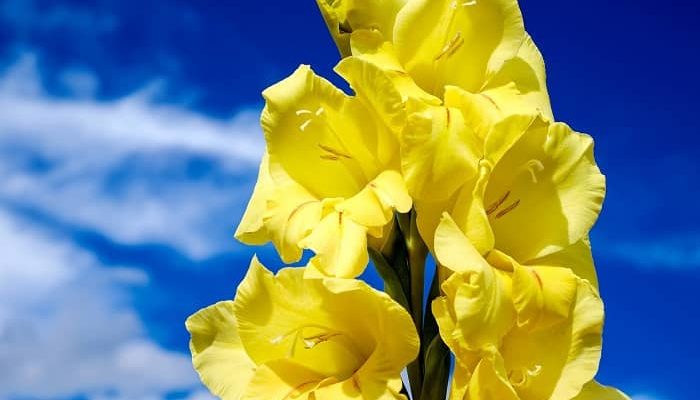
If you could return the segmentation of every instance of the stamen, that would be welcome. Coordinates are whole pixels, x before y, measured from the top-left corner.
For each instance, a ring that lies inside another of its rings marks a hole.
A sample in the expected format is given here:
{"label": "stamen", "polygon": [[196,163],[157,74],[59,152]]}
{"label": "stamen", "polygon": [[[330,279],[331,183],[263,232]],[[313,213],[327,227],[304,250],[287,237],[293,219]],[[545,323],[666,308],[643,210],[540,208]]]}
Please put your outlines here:
{"label": "stamen", "polygon": [[323,107],[322,106],[318,108],[315,113],[316,116],[319,116],[325,111]]}
{"label": "stamen", "polygon": [[538,180],[536,174],[543,171],[545,167],[541,161],[535,159],[531,160],[527,163],[527,169],[529,172],[531,176],[533,183],[538,183]]}
{"label": "stamen", "polygon": [[325,342],[336,336],[342,335],[338,333],[326,333],[324,334],[320,334],[315,336],[307,337],[303,338],[305,349],[311,349],[317,345],[321,343]]}
{"label": "stamen", "polygon": [[467,1],[462,3],[462,6],[473,6],[477,4],[477,0],[470,0],[472,1]]}
{"label": "stamen", "polygon": [[298,109],[295,114],[298,116],[304,115],[307,114],[311,114],[313,113],[309,110],[305,109]]}
{"label": "stamen", "polygon": [[464,42],[461,32],[457,32],[457,33],[443,48],[438,55],[435,56],[434,60],[436,61],[440,59],[445,56],[450,57]]}
{"label": "stamen", "polygon": [[304,132],[305,130],[312,121],[313,120],[309,119],[301,124],[299,128],[301,132]]}
{"label": "stamen", "polygon": [[339,160],[339,157],[332,155],[320,155],[320,158],[326,160],[336,161]]}
{"label": "stamen", "polygon": [[274,345],[278,344],[282,342],[286,336],[284,335],[280,335],[270,340],[270,343]]}
{"label": "stamen", "polygon": [[487,215],[489,215],[496,211],[505,201],[509,196],[511,192],[507,191],[502,197],[488,207],[486,211]]}
{"label": "stamen", "polygon": [[338,157],[342,157],[348,159],[352,159],[352,157],[351,156],[333,148],[322,144],[318,144],[318,147],[334,156]]}
{"label": "stamen", "polygon": [[500,218],[504,216],[513,210],[519,205],[520,201],[521,200],[517,200],[506,208],[498,213],[495,218]]}

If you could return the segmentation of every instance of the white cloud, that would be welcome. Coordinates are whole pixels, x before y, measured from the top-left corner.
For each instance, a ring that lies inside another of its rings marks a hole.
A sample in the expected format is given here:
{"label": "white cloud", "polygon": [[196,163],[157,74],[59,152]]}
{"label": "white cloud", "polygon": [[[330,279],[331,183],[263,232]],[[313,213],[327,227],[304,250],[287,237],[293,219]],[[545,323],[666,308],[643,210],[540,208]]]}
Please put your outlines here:
{"label": "white cloud", "polygon": [[700,234],[686,233],[680,236],[656,237],[653,241],[607,242],[599,247],[601,254],[626,261],[645,268],[660,268],[673,269],[696,268],[700,267]]}
{"label": "white cloud", "polygon": [[632,400],[663,400],[662,398],[654,396],[643,394],[638,394],[640,395],[636,395],[632,396]]}
{"label": "white cloud", "polygon": [[[28,53],[6,71],[0,82],[0,198],[30,206],[55,218],[99,231],[116,241],[128,243],[165,243],[186,251],[193,257],[205,257],[232,245],[231,234],[242,207],[250,194],[250,186],[263,150],[263,142],[259,127],[257,111],[243,110],[227,121],[210,118],[176,105],[160,105],[153,102],[152,87],[121,99],[104,103],[89,97],[90,87],[99,84],[87,71],[69,71],[65,74],[83,97],[66,99],[48,96],[43,91],[34,56]],[[221,218],[228,218],[229,224],[221,224]]]}
{"label": "white cloud", "polygon": [[177,105],[165,105],[154,102],[155,85],[121,99],[105,102],[93,97],[100,83],[88,70],[70,70],[58,75],[75,96],[71,98],[54,98],[44,91],[35,56],[29,53],[0,73],[0,238],[4,251],[0,264],[0,372],[0,399],[16,394],[39,398],[65,397],[79,394],[96,399],[159,399],[170,391],[192,391],[191,400],[212,399],[202,388],[186,354],[166,350],[150,339],[142,322],[130,302],[129,287],[149,285],[149,274],[127,265],[107,268],[101,265],[93,254],[40,225],[10,213],[15,205],[40,214],[48,220],[96,232],[118,242],[130,244],[154,243],[170,245],[195,257],[207,257],[233,244],[231,232],[251,189],[263,147],[256,110],[243,110],[227,121],[211,118]]}
{"label": "white cloud", "polygon": [[4,253],[0,266],[0,371],[0,399],[16,395],[43,398],[65,397],[78,394],[119,396],[131,399],[152,397],[157,398],[172,390],[189,390],[200,387],[187,355],[162,349],[144,335],[142,323],[129,304],[124,285],[140,285],[145,284],[143,271],[124,268],[111,270],[100,267],[91,255],[75,247],[70,243],[0,210],[0,240],[3,244]]}

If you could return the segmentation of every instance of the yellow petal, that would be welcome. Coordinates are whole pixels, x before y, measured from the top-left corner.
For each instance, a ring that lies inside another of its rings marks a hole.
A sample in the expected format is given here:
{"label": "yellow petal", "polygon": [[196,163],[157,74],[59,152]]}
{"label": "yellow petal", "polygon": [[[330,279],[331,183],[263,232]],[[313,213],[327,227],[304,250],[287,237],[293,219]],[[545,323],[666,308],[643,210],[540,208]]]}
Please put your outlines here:
{"label": "yellow petal", "polygon": [[596,165],[593,156],[593,141],[589,136],[573,132],[566,124],[554,123],[548,129],[540,128],[528,131],[504,156],[494,168],[487,187],[485,202],[496,241],[496,247],[522,263],[559,251],[580,240],[586,235],[596,220],[601,208],[605,192],[605,179]]}
{"label": "yellow petal", "polygon": [[324,376],[308,368],[302,364],[289,360],[280,359],[271,361],[266,364],[259,367],[256,371],[248,386],[246,387],[242,398],[248,400],[259,400],[303,398],[315,389],[323,380]]}
{"label": "yellow petal", "polygon": [[[340,335],[329,315],[325,315],[323,290],[318,281],[304,282],[303,269],[297,268],[282,269],[276,278],[254,258],[247,274],[238,289],[235,302],[235,311],[242,343],[250,357],[260,366],[274,360],[286,358],[299,363],[318,374],[325,376],[347,377],[363,364],[363,353],[357,350],[351,339],[346,335]],[[331,338],[323,342],[316,345],[317,338]],[[288,304],[296,304],[298,308],[290,309]]]}
{"label": "yellow petal", "polygon": [[466,1],[440,0],[417,0],[409,3],[399,12],[394,33],[394,42],[399,59],[409,73],[421,87],[430,93],[442,97],[444,85],[454,85],[473,92],[479,91],[488,78],[499,69],[505,61],[516,55],[525,34],[520,11],[516,0],[488,0]]}
{"label": "yellow petal", "polygon": [[[334,69],[340,75],[348,82],[359,98],[366,103],[367,108],[386,124],[397,137],[405,123],[406,115],[402,97],[396,89],[392,80],[384,71],[377,66],[360,58],[354,57],[348,57],[339,62]],[[393,143],[394,148],[398,143]],[[389,136],[388,139],[395,139]]]}
{"label": "yellow petal", "polygon": [[435,248],[437,261],[441,264],[456,271],[440,286],[445,296],[433,301],[433,312],[440,328],[441,337],[459,358],[466,351],[477,351],[491,346],[496,347],[502,338],[513,325],[515,314],[511,299],[510,279],[504,273],[493,268],[481,257],[450,218],[446,214],[436,232]]}
{"label": "yellow petal", "polygon": [[466,272],[475,270],[490,270],[491,267],[459,228],[449,214],[444,213],[438,227],[435,232],[435,256],[437,261],[442,265],[456,272]]}
{"label": "yellow petal", "polygon": [[383,71],[386,76],[390,78],[395,89],[400,94],[403,101],[407,101],[410,98],[432,105],[439,105],[443,102],[438,98],[426,92],[417,85],[410,75],[406,72],[398,59],[392,42],[386,41],[382,34],[374,30],[357,30],[352,33],[350,43],[354,57],[361,59],[376,66]]}
{"label": "yellow petal", "polygon": [[559,251],[530,261],[529,260],[528,265],[535,265],[557,267],[564,267],[569,268],[578,276],[587,280],[597,289],[598,285],[597,275],[591,251],[591,247],[587,237]]}
{"label": "yellow petal", "polygon": [[303,239],[308,236],[321,219],[323,212],[323,204],[303,187],[294,181],[281,171],[277,172],[277,181],[270,191],[271,193],[267,201],[267,208],[263,220],[267,231],[274,245],[284,262],[289,263],[298,261],[301,257],[303,248],[300,244]]}
{"label": "yellow petal", "polygon": [[397,377],[406,364],[417,355],[418,339],[410,317],[405,310],[386,295],[371,288],[362,281],[345,279],[304,279],[304,268],[285,268],[274,276],[254,259],[249,271],[238,289],[235,304],[235,311],[242,343],[248,354],[257,364],[270,366],[273,361],[283,359],[301,365],[308,370],[334,382],[341,382],[356,375],[360,385],[370,377],[387,385],[389,380]]}
{"label": "yellow petal", "polygon": [[283,171],[317,198],[350,197],[358,192],[382,170],[372,149],[376,148],[378,135],[392,135],[366,109],[356,98],[349,98],[325,80],[315,75],[308,66],[301,66],[289,77],[262,92],[267,102],[261,118],[270,157],[270,171],[273,180],[277,181],[278,171]]}
{"label": "yellow petal", "polygon": [[351,54],[350,43],[349,45],[351,29],[347,24],[333,7],[328,0],[316,0],[317,4],[329,31],[339,50],[341,57],[346,57]]}
{"label": "yellow petal", "polygon": [[485,254],[491,251],[494,246],[495,240],[484,205],[484,198],[487,184],[491,169],[490,163],[484,159],[479,162],[479,176],[474,180],[474,184],[465,184],[460,191],[452,210],[453,217],[457,225],[473,245],[480,254]]}
{"label": "yellow petal", "polygon": [[446,86],[445,91],[445,106],[459,108],[467,124],[484,143],[484,154],[494,165],[500,158],[520,137],[540,114],[537,109],[523,99],[512,83],[501,87],[476,93],[472,93],[455,86]]}
{"label": "yellow petal", "polygon": [[316,0],[330,32],[337,44],[342,56],[345,57],[350,55],[348,43],[349,33],[359,29],[371,29],[380,32],[387,40],[391,40],[396,16],[407,0],[332,0]]}
{"label": "yellow petal", "polygon": [[524,267],[517,264],[514,265],[513,280],[513,299],[518,315],[518,326],[528,329],[547,329],[552,325],[566,320],[570,313],[572,305],[576,298],[578,284],[577,278],[569,268],[543,267]]}
{"label": "yellow petal", "polygon": [[570,399],[580,392],[583,386],[593,378],[597,372],[601,351],[601,339],[603,319],[603,304],[593,288],[585,281],[579,279],[575,305],[567,320],[551,326],[547,329],[537,330],[516,328],[504,339],[501,350],[511,382],[522,400],[557,399]]}
{"label": "yellow petal", "polygon": [[239,337],[236,319],[234,314],[232,301],[223,301],[199,311],[188,318],[185,325],[191,336],[190,347],[193,359],[193,364],[203,383],[208,387],[211,392],[225,400],[238,400],[254,374],[256,367],[243,348]]}
{"label": "yellow petal", "polygon": [[508,380],[504,366],[503,360],[499,353],[492,353],[486,357],[482,358],[471,377],[468,389],[470,400],[484,399],[513,400],[520,400],[521,398],[516,393]]}
{"label": "yellow petal", "polygon": [[362,281],[343,279],[324,279],[324,285],[336,300],[332,304],[330,312],[336,315],[342,315],[343,319],[339,323],[343,324],[346,330],[354,332],[357,337],[372,338],[376,343],[371,355],[363,366],[358,370],[358,380],[364,394],[366,389],[362,382],[367,382],[380,380],[390,382],[388,387],[399,391],[398,381],[400,372],[407,364],[415,359],[418,353],[419,340],[411,318],[404,308],[385,293],[374,289]]}
{"label": "yellow petal", "polygon": [[[351,378],[344,381],[333,384],[320,387],[314,391],[313,399],[318,400],[352,399],[362,399],[362,393],[360,387],[355,382],[354,378]],[[385,383],[384,387],[386,387]]]}
{"label": "yellow petal", "polygon": [[546,84],[546,72],[543,58],[539,50],[530,36],[526,34],[526,36],[514,58],[507,60],[495,75],[491,77],[485,87],[485,93],[492,93],[493,89],[513,85],[522,103],[532,107],[548,121],[554,120]]}
{"label": "yellow petal", "polygon": [[424,110],[411,114],[404,130],[401,150],[402,158],[402,171],[412,197],[417,201],[429,200],[434,202],[447,200],[451,196],[466,182],[475,176],[479,157],[478,144],[473,132],[467,127],[460,111],[454,108],[438,107],[426,107]]}
{"label": "yellow petal", "polygon": [[494,245],[494,239],[488,218],[484,209],[483,199],[490,172],[489,162],[482,160],[479,164],[478,176],[463,185],[454,196],[445,201],[433,201],[426,199],[415,203],[418,229],[424,241],[430,250],[434,252],[434,245],[435,233],[443,214],[447,209],[457,225],[480,254],[485,254],[492,250]]}
{"label": "yellow petal", "polygon": [[450,384],[449,400],[464,400],[468,390],[469,384],[469,380],[475,367],[468,367],[456,360],[455,362]]}
{"label": "yellow petal", "polygon": [[420,234],[430,251],[434,253],[434,246],[435,232],[442,218],[442,213],[449,209],[454,200],[450,198],[450,200],[440,202],[438,201],[435,202],[427,200],[419,201],[415,202],[414,206],[416,211],[416,220],[418,229]]}
{"label": "yellow petal", "polygon": [[602,385],[595,381],[591,381],[584,386],[582,391],[574,398],[571,400],[630,400],[629,397],[617,389]]}
{"label": "yellow petal", "polygon": [[393,220],[393,215],[395,210],[401,213],[406,213],[410,211],[412,206],[412,200],[408,193],[405,182],[398,171],[384,171],[364,188],[360,193],[336,206],[336,210],[343,213],[343,217],[349,217],[355,222],[366,227],[382,227]]}
{"label": "yellow petal", "polygon": [[309,236],[300,243],[305,248],[311,249],[316,254],[310,262],[315,269],[330,277],[353,278],[361,274],[364,270],[369,260],[367,249],[367,228],[357,223],[340,212],[335,211],[324,217]]}
{"label": "yellow petal", "polygon": [[235,237],[243,243],[251,245],[260,245],[269,241],[269,236],[265,228],[263,219],[267,206],[267,202],[273,189],[273,183],[269,174],[269,162],[267,153],[263,155],[259,170],[258,177],[253,193],[243,216],[235,233]]}

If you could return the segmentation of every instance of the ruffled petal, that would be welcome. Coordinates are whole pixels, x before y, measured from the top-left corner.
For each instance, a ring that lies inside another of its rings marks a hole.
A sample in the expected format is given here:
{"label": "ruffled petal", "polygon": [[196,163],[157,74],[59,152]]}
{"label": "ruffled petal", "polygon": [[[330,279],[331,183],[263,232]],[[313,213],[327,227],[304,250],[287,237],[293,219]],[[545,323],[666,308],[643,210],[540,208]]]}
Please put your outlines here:
{"label": "ruffled petal", "polygon": [[308,236],[318,224],[322,217],[324,208],[324,202],[320,201],[303,187],[294,181],[281,171],[278,171],[276,183],[271,189],[263,219],[266,230],[283,261],[287,263],[296,262],[301,258],[303,249],[300,242]]}
{"label": "ruffled petal", "polygon": [[188,318],[185,325],[191,336],[190,347],[193,359],[193,364],[202,381],[212,393],[226,400],[239,400],[243,392],[255,373],[256,367],[242,346],[233,309],[233,301],[223,301],[199,311]]}
{"label": "ruffled petal", "polygon": [[360,191],[368,181],[379,173],[381,168],[373,151],[377,145],[377,134],[383,128],[378,122],[356,98],[349,98],[325,80],[315,75],[308,66],[301,66],[291,76],[263,91],[266,103],[261,119],[270,158],[270,171],[272,179],[277,181],[277,175],[281,171],[318,198],[350,197]]}
{"label": "ruffled petal", "polygon": [[401,150],[402,158],[402,171],[412,197],[417,201],[443,201],[448,199],[465,183],[474,178],[480,154],[474,133],[467,127],[460,111],[454,108],[440,107],[426,107],[422,109],[419,105],[419,110],[409,116],[404,132]]}
{"label": "ruffled petal", "polygon": [[493,170],[487,187],[485,205],[496,240],[496,247],[522,263],[559,251],[584,238],[596,220],[601,209],[605,193],[605,179],[598,168],[593,157],[593,141],[589,136],[573,132],[566,124],[554,123],[548,129],[540,128],[528,131],[503,157]]}
{"label": "ruffled petal", "polygon": [[601,353],[602,340],[603,304],[593,288],[585,281],[579,279],[575,302],[568,318],[557,324],[550,324],[547,329],[516,328],[504,339],[501,350],[511,382],[522,399],[571,399],[579,393],[584,385],[594,377],[597,371]]}
{"label": "ruffled petal", "polygon": [[582,391],[574,398],[571,400],[630,400],[630,398],[622,392],[615,388],[601,385],[601,384],[595,381],[591,381],[584,386]]}
{"label": "ruffled petal", "polygon": [[247,400],[281,400],[293,398],[304,398],[303,395],[307,395],[313,391],[323,381],[324,376],[301,364],[290,360],[280,359],[268,362],[264,365],[260,366],[244,391],[243,398]]}
{"label": "ruffled petal", "polygon": [[528,261],[527,265],[533,265],[557,267],[565,267],[571,269],[575,274],[591,283],[594,288],[598,289],[598,282],[597,275],[592,255],[590,243],[587,236],[577,242],[557,252],[535,259]]}
{"label": "ruffled petal", "polygon": [[522,102],[535,110],[539,114],[549,121],[554,120],[546,83],[546,74],[544,60],[538,48],[530,36],[526,35],[515,57],[506,61],[496,74],[491,77],[485,87],[484,93],[493,93],[495,88],[513,86]]}
{"label": "ruffled petal", "polygon": [[408,1],[405,0],[316,0],[329,30],[344,58],[350,55],[349,36],[351,32],[361,29],[371,29],[381,33],[387,40],[391,40],[396,16],[399,11]]}
{"label": "ruffled petal", "polygon": [[409,73],[423,89],[441,98],[445,85],[455,85],[472,92],[478,92],[490,76],[500,69],[504,62],[516,55],[525,37],[523,20],[516,0],[479,0],[475,1],[431,0],[417,0],[409,3],[399,12],[394,33],[394,41],[399,59]]}
{"label": "ruffled petal", "polygon": [[258,178],[252,195],[245,212],[239,224],[235,233],[235,237],[243,243],[251,245],[261,245],[270,240],[269,235],[265,227],[263,218],[267,207],[267,202],[273,190],[273,183],[269,174],[269,162],[268,155],[264,153],[259,169]]}
{"label": "ruffled petal", "polygon": [[366,227],[382,227],[392,221],[394,212],[406,213],[410,211],[412,206],[412,200],[408,193],[405,182],[398,171],[384,171],[364,188],[360,193],[336,206],[336,210],[342,213],[344,217],[348,217],[357,223]]}
{"label": "ruffled petal", "polygon": [[365,269],[369,261],[367,249],[367,237],[368,231],[366,227],[357,223],[340,212],[334,211],[325,216],[315,228],[310,235],[301,242],[301,246],[312,250],[315,254],[310,264],[324,275],[329,277],[352,278],[359,276]]}

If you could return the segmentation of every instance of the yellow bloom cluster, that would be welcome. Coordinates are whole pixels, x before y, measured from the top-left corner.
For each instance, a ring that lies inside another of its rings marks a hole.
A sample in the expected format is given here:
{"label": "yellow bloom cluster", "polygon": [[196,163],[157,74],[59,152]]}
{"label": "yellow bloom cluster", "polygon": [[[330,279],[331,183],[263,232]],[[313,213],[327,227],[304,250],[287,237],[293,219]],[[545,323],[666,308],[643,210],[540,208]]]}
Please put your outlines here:
{"label": "yellow bloom cluster", "polygon": [[[187,320],[194,366],[209,389],[223,399],[406,399],[410,392],[412,399],[527,400],[622,400],[625,394],[595,382],[601,353],[604,315],[588,235],[600,212],[605,194],[605,180],[594,160],[592,139],[555,120],[549,103],[543,58],[525,29],[517,0],[316,0],[342,58],[334,70],[348,82],[355,94],[349,96],[305,66],[263,92],[266,103],[261,120],[267,146],[252,197],[235,236],[251,246],[272,242],[284,263],[299,262],[305,249],[314,253],[306,267],[283,269],[275,276],[254,259],[234,298],[197,312]],[[371,258],[385,282],[385,294],[358,280]],[[427,302],[424,296],[425,257],[432,253],[438,269]],[[406,368],[408,383],[399,376]]]}

